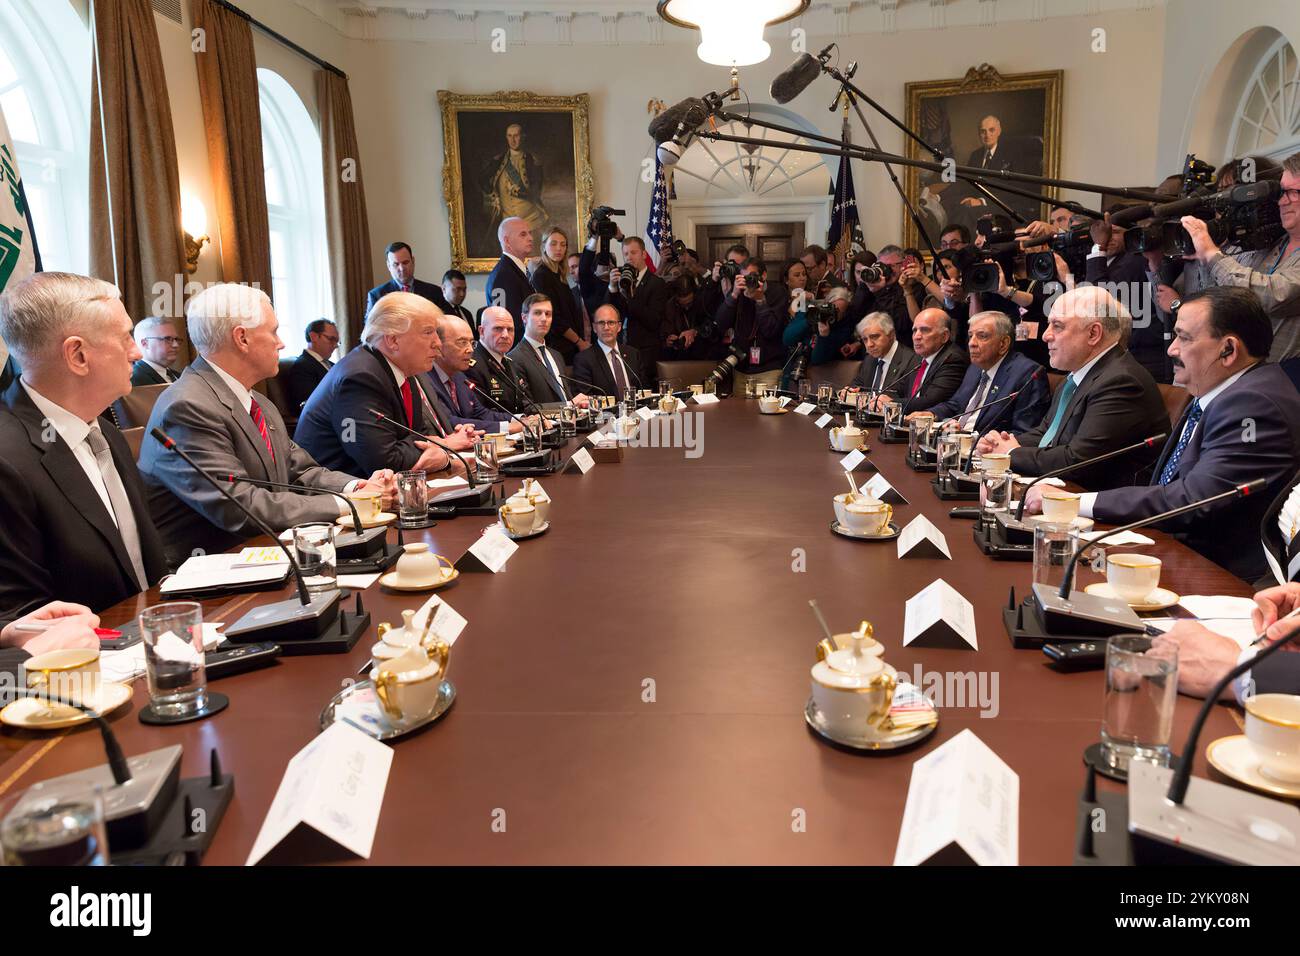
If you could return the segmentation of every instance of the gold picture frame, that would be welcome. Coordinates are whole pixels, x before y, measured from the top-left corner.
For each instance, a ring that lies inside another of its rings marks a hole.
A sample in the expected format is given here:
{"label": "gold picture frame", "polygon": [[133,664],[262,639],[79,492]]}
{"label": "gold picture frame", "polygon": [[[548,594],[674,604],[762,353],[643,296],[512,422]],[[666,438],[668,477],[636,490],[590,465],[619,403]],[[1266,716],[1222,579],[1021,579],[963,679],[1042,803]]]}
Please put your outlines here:
{"label": "gold picture frame", "polygon": [[[906,125],[959,165],[982,165],[974,161],[976,152],[984,153],[978,124],[989,114],[999,116],[1002,131],[1000,141],[1007,146],[994,149],[994,166],[1059,178],[1063,74],[1061,70],[1005,75],[986,63],[968,69],[962,78],[908,83],[905,87]],[[961,201],[971,197],[969,183],[943,183],[941,174],[910,166],[905,170],[904,189],[921,215],[931,239],[938,248],[940,228],[954,221],[972,228],[977,213],[1003,213],[996,205],[972,206]],[[1004,193],[999,196],[1023,215],[1032,211],[1034,219],[1046,216],[1034,201]],[[904,207],[902,233],[905,247],[919,246],[919,230]],[[1058,190],[1021,183],[1010,183],[1016,187],[1056,198]],[[909,137],[905,154],[911,158],[932,159]],[[944,202],[944,192],[952,193],[951,202]]]}
{"label": "gold picture frame", "polygon": [[[558,224],[568,232],[571,250],[581,246],[594,195],[594,181],[590,162],[589,95],[554,96],[521,91],[469,94],[438,90],[444,143],[443,195],[448,208],[453,267],[467,273],[489,273],[501,255],[495,227],[510,209],[503,210],[502,201],[525,208],[536,233],[550,224]],[[506,181],[501,160],[508,148],[508,129],[519,125],[521,142],[513,148],[524,154],[523,169],[510,173],[517,178],[514,185]],[[513,193],[498,195],[492,182],[498,182]],[[529,173],[543,184],[533,192]],[[571,136],[559,135],[571,129]],[[571,151],[564,145],[571,140]]]}

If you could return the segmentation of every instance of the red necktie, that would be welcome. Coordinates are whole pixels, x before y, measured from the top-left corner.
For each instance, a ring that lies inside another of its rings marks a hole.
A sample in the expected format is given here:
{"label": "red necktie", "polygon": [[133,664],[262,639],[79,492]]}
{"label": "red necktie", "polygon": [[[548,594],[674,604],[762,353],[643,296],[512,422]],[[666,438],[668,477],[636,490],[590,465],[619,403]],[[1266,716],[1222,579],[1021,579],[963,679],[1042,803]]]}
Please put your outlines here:
{"label": "red necktie", "polygon": [[413,403],[410,378],[403,381],[401,392],[406,420],[408,427],[413,427]]}
{"label": "red necktie", "polygon": [[914,397],[920,389],[928,363],[928,359],[924,359],[919,367],[913,382],[910,397]]}
{"label": "red necktie", "polygon": [[255,399],[250,399],[250,415],[258,430],[274,463],[275,456],[261,407]]}
{"label": "red necktie", "polygon": [[462,415],[457,393],[457,388],[455,380],[449,379],[447,383],[448,391],[452,406],[458,416]]}

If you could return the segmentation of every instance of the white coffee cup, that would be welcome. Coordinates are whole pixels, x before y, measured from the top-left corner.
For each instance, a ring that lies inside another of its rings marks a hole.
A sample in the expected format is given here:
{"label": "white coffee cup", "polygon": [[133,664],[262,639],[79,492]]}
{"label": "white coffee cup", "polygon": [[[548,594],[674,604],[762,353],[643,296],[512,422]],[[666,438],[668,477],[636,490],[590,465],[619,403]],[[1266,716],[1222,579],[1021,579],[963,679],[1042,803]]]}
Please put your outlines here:
{"label": "white coffee cup", "polygon": [[761,411],[767,413],[773,413],[781,408],[779,396],[773,395],[764,395],[759,398],[759,406]]}
{"label": "white coffee cup", "polygon": [[879,535],[884,534],[892,517],[892,505],[877,501],[866,501],[860,499],[844,507],[845,519],[841,524],[854,534]]}
{"label": "white coffee cup", "polygon": [[48,651],[30,658],[23,663],[28,688],[85,705],[97,700],[102,684],[100,669],[100,651],[96,648],[65,648]]}
{"label": "white coffee cup", "polygon": [[1069,523],[1079,516],[1080,495],[1055,488],[1048,488],[1042,492],[1041,503],[1043,517],[1050,522],[1059,523]]}
{"label": "white coffee cup", "polygon": [[1245,731],[1252,748],[1260,760],[1260,772],[1267,777],[1290,783],[1300,783],[1300,695],[1268,693],[1248,698],[1243,702],[1246,712]]}
{"label": "white coffee cup", "polygon": [[1120,599],[1132,604],[1145,603],[1159,584],[1162,563],[1159,558],[1149,555],[1137,553],[1108,554],[1106,570],[1107,582]]}
{"label": "white coffee cup", "polygon": [[983,471],[989,474],[1000,474],[1004,473],[1009,469],[1010,463],[1010,454],[1005,452],[1001,453],[995,453],[991,452],[981,456],[981,466]]}
{"label": "white coffee cup", "polygon": [[399,583],[416,586],[437,583],[451,574],[453,569],[452,562],[445,557],[431,552],[427,543],[409,543],[404,546],[403,554],[396,561],[396,572]]}
{"label": "white coffee cup", "polygon": [[510,534],[521,535],[531,533],[538,525],[537,516],[537,509],[530,503],[520,500],[511,499],[499,508],[499,518],[502,525]]}
{"label": "white coffee cup", "polygon": [[432,712],[437,702],[441,680],[446,670],[449,647],[445,642],[438,642],[429,648],[415,647],[396,657],[378,663],[370,672],[381,705],[389,717],[401,721],[416,720]]}
{"label": "white coffee cup", "polygon": [[836,426],[830,429],[830,440],[832,447],[839,451],[850,451],[862,447],[864,436],[862,430],[855,426],[842,427]]}

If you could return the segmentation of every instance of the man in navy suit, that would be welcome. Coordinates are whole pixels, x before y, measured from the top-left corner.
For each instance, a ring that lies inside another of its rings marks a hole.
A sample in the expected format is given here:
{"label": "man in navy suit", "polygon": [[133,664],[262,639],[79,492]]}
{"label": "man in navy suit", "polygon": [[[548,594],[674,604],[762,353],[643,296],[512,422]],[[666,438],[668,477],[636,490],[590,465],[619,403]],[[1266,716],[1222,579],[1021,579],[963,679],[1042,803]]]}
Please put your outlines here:
{"label": "man in navy suit", "polygon": [[598,307],[596,311],[593,326],[597,340],[596,347],[577,353],[574,358],[574,379],[597,386],[603,394],[622,400],[628,393],[635,394],[639,381],[634,370],[638,368],[641,360],[637,350],[618,344],[622,321],[616,306],[607,303]]}
{"label": "man in navy suit", "polygon": [[[1024,355],[1013,350],[1014,326],[1011,319],[1002,312],[986,311],[977,314],[970,319],[968,331],[968,347],[971,364],[967,369],[961,385],[949,400],[930,407],[937,420],[959,417],[959,428],[983,434],[989,430],[1027,431],[1041,421],[1050,401],[1050,389],[1043,368]],[[1017,398],[994,405],[988,404],[1018,391]],[[977,413],[972,410],[989,405]]]}
{"label": "man in navy suit", "polygon": [[919,312],[913,321],[912,328],[913,350],[917,360],[916,373],[897,382],[887,396],[882,396],[883,402],[893,401],[902,402],[904,415],[924,410],[950,399],[962,382],[969,362],[965,353],[952,340],[952,319],[943,309],[929,308]]}
{"label": "man in navy suit", "polygon": [[580,407],[586,407],[590,400],[585,394],[577,394],[563,378],[563,360],[559,353],[545,345],[545,339],[552,322],[552,308],[550,298],[540,293],[534,293],[524,300],[522,311],[525,319],[525,335],[507,356],[512,368],[517,368],[526,380],[528,390],[534,401],[541,405],[561,405],[570,402]]}
{"label": "man in navy suit", "polygon": [[511,415],[481,400],[476,389],[472,387],[465,374],[474,356],[475,342],[468,323],[456,316],[444,316],[438,321],[441,350],[430,373],[425,377],[449,413],[450,422],[457,425],[472,425],[476,430],[515,432],[523,430],[521,424]]}
{"label": "man in navy suit", "polygon": [[169,385],[180,377],[172,367],[180,354],[182,340],[178,335],[174,322],[166,318],[151,316],[138,322],[133,331],[134,338],[142,353],[142,357],[133,364],[131,382],[132,386],[159,385]]}
{"label": "man in navy suit", "polygon": [[[1167,511],[1255,479],[1265,478],[1268,486],[1258,493],[1219,503],[1160,523],[1161,529],[1176,535],[1190,547],[1246,580],[1254,581],[1267,572],[1266,558],[1259,546],[1258,528],[1275,495],[1290,481],[1300,463],[1300,394],[1279,366],[1266,363],[1273,336],[1271,323],[1252,291],[1235,287],[1215,287],[1186,299],[1180,309],[1170,350],[1176,383],[1185,386],[1193,398],[1180,422],[1174,427],[1155,466],[1151,483],[1083,495],[1079,513],[1115,526]],[[1032,507],[1037,497],[1033,489],[1027,507]]]}
{"label": "man in navy suit", "polygon": [[513,318],[515,342],[521,342],[524,334],[523,313],[523,303],[534,291],[528,277],[526,261],[534,252],[534,236],[526,220],[513,216],[502,221],[498,228],[498,238],[502,251],[502,255],[488,277],[485,288],[488,305],[504,307]]}
{"label": "man in navy suit", "polygon": [[366,310],[367,316],[378,300],[389,293],[403,291],[416,294],[434,303],[444,313],[452,310],[441,289],[436,285],[414,278],[415,266],[413,252],[408,244],[398,241],[390,244],[386,250],[386,262],[392,278],[387,282],[372,289],[368,293]]}

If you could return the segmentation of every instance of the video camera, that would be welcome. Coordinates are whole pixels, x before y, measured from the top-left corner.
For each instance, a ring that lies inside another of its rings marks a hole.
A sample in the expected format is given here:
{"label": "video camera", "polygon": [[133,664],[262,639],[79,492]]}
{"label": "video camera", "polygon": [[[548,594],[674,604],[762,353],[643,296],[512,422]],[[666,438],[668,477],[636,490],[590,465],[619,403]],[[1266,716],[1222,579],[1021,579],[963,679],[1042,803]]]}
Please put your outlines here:
{"label": "video camera", "polygon": [[600,252],[609,253],[610,241],[619,234],[619,226],[612,220],[613,216],[626,216],[626,210],[613,208],[603,205],[592,209],[588,225],[589,233],[597,237]]}
{"label": "video camera", "polygon": [[1203,220],[1215,245],[1236,247],[1242,251],[1265,249],[1275,245],[1284,233],[1277,204],[1282,189],[1278,180],[1262,180],[1252,183],[1244,183],[1223,191],[1154,207],[1152,221],[1144,226],[1131,228],[1125,235],[1125,251],[1142,252],[1157,251],[1171,257],[1191,256],[1195,251],[1190,236],[1180,222],[1181,216],[1190,215]]}

